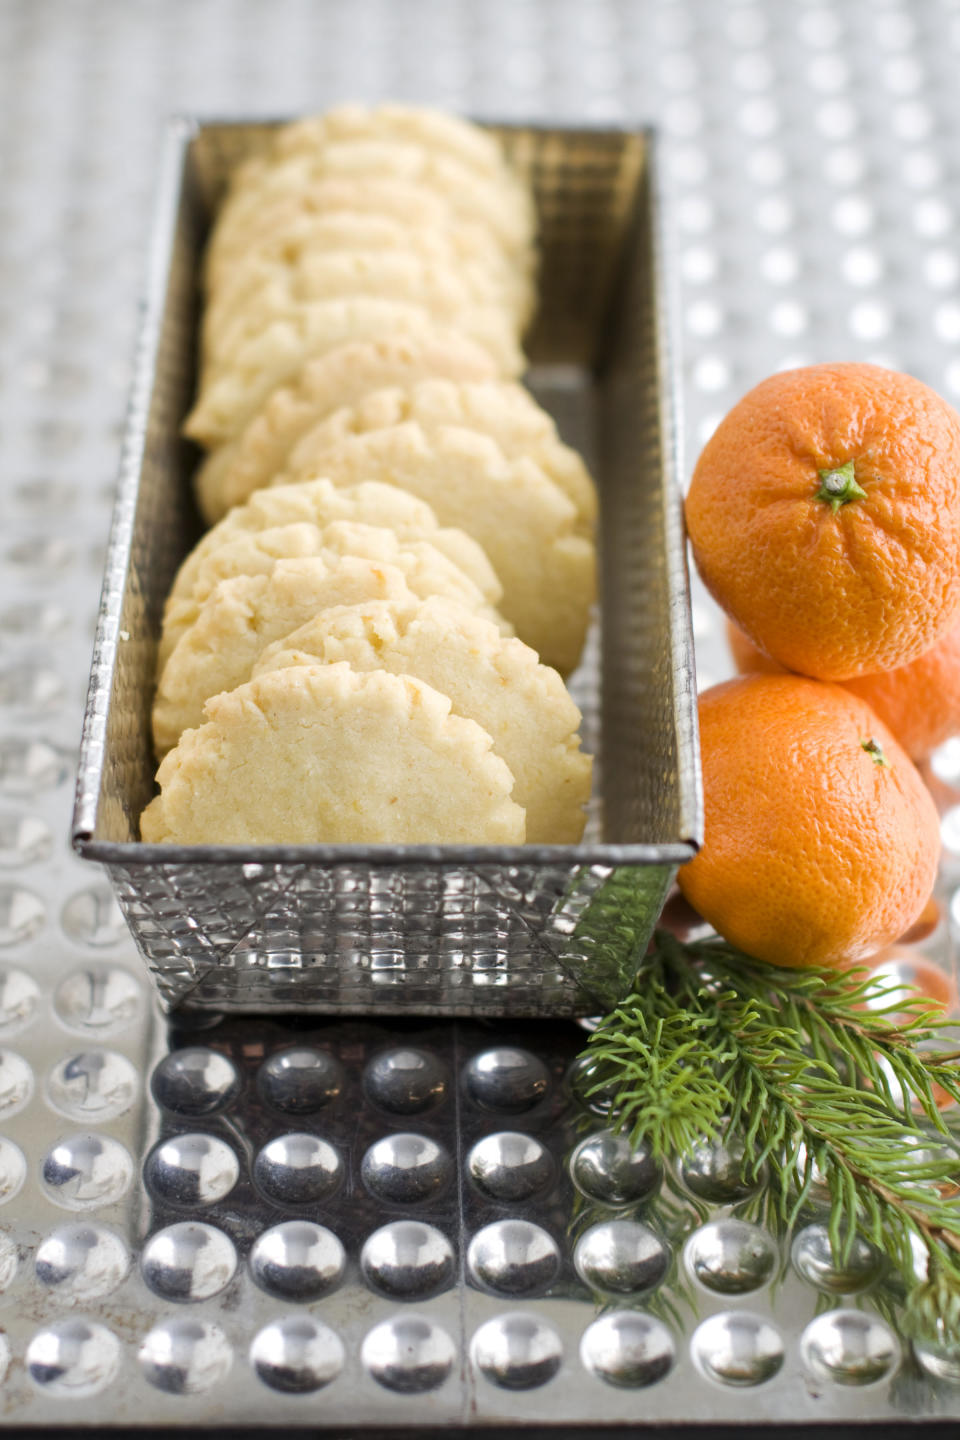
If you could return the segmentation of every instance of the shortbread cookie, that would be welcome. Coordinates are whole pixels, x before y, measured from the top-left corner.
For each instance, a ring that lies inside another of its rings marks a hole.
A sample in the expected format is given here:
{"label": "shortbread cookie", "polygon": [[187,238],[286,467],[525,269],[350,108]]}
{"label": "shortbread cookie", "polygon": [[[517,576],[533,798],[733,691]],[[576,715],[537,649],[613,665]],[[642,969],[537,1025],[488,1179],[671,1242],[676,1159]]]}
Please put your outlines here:
{"label": "shortbread cookie", "polygon": [[509,172],[493,178],[478,175],[457,159],[411,142],[359,139],[330,142],[314,155],[295,155],[273,164],[268,157],[256,157],[239,166],[220,213],[222,224],[239,227],[274,197],[324,179],[405,180],[442,196],[457,216],[485,227],[510,256],[523,256],[532,246],[535,227],[532,198],[528,190]]}
{"label": "shortbread cookie", "polygon": [[439,526],[430,506],[394,486],[369,482],[353,487],[339,488],[324,479],[302,484],[255,491],[246,505],[237,506],[198,542],[179,570],[170,591],[170,599],[189,598],[193,593],[200,567],[213,550],[243,534],[304,522],[323,528],[338,521],[348,521],[367,526],[381,526],[393,532],[401,542],[428,540],[465,573],[490,606],[498,606],[503,590],[482,548],[462,530]]}
{"label": "shortbread cookie", "polygon": [[[209,447],[237,436],[255,415],[272,391],[292,380],[308,362],[350,342],[381,339],[386,336],[427,339],[436,329],[436,321],[421,305],[372,297],[354,297],[304,306],[244,344],[221,375],[205,385],[183,428],[186,435]],[[518,374],[524,362],[518,349],[510,374]]]}
{"label": "shortbread cookie", "polygon": [[508,296],[513,296],[513,308],[525,323],[536,304],[532,257],[522,264],[508,256],[487,227],[459,217],[445,198],[406,180],[369,179],[320,179],[265,199],[239,226],[221,213],[213,229],[203,261],[204,284],[209,294],[218,294],[245,258],[262,247],[282,246],[302,233],[303,226],[329,219],[339,212],[389,217],[411,230],[446,237],[460,259],[491,271]]}
{"label": "shortbread cookie", "polygon": [[388,600],[327,610],[288,636],[266,648],[253,671],[255,676],[287,665],[348,662],[355,671],[381,670],[413,676],[449,696],[454,713],[474,720],[492,737],[494,749],[508,764],[516,782],[512,797],[526,810],[527,843],[574,844],[582,838],[591,777],[591,761],[579,748],[580,713],[556,672],[538,662],[536,653],[517,639],[505,639],[494,626],[449,601],[431,597],[412,608]]}
{"label": "shortbread cookie", "polygon": [[494,136],[472,123],[443,111],[427,107],[387,103],[373,107],[351,104],[336,106],[319,115],[302,119],[280,127],[273,138],[269,153],[271,161],[283,160],[295,155],[315,153],[332,140],[389,139],[414,142],[432,150],[448,154],[481,175],[495,179],[506,171],[504,152]]}
{"label": "shortbread cookie", "polygon": [[505,762],[492,752],[490,738],[475,722],[451,714],[447,698],[411,677],[375,672],[360,674],[343,664],[277,670],[210,700],[205,724],[185,734],[157,771],[161,791],[141,816],[141,838],[148,843],[213,844],[324,844],[375,843],[522,844],[525,838],[524,811],[511,797],[512,777]]}
{"label": "shortbread cookie", "polygon": [[554,481],[575,506],[581,534],[593,535],[597,506],[595,486],[580,455],[560,440],[554,420],[521,385],[511,382],[461,383],[434,377],[405,387],[393,387],[369,394],[356,404],[356,428],[365,431],[415,420],[429,435],[442,426],[455,425],[489,435],[509,460],[526,456],[537,463],[547,476]]}
{"label": "shortbread cookie", "polygon": [[463,284],[472,303],[498,307],[511,316],[515,327],[522,327],[527,318],[517,286],[508,283],[506,269],[462,253],[449,229],[414,226],[394,216],[345,210],[302,219],[285,233],[273,235],[244,252],[228,270],[223,271],[217,287],[210,292],[204,315],[204,330],[212,336],[222,331],[226,323],[280,271],[302,272],[316,255],[346,252],[371,256],[398,252],[416,255],[421,262],[454,272]]}
{"label": "shortbread cookie", "polygon": [[566,674],[578,664],[595,592],[595,553],[591,541],[576,532],[577,515],[573,504],[535,462],[524,457],[508,461],[492,438],[461,427],[445,426],[428,435],[416,422],[363,432],[355,410],[343,409],[301,439],[278,483],[288,483],[321,475],[345,486],[366,479],[395,484],[429,503],[442,523],[462,528],[482,545],[504,588],[500,611],[515,627],[520,638],[537,651],[542,661]]}
{"label": "shortbread cookie", "polygon": [[241,575],[268,574],[280,560],[319,557],[333,564],[338,556],[349,555],[392,565],[402,571],[412,591],[418,596],[443,595],[499,624],[500,618],[473,582],[458,566],[428,540],[400,540],[391,529],[340,520],[322,528],[306,521],[257,531],[239,531],[234,538],[216,547],[200,562],[191,594],[167,597],[158,656],[158,675],[184,632],[194,623],[203,603],[219,582]]}
{"label": "shortbread cookie", "polygon": [[259,290],[247,297],[245,305],[229,313],[220,327],[203,324],[204,362],[203,385],[230,365],[231,358],[241,347],[276,322],[296,315],[300,310],[332,300],[366,296],[417,304],[443,325],[458,331],[490,353],[501,373],[515,373],[519,355],[515,322],[506,307],[478,304],[463,279],[453,269],[426,261],[409,250],[368,252],[322,252],[308,255],[298,268],[274,268]]}
{"label": "shortbread cookie", "polygon": [[194,479],[198,505],[210,525],[271,481],[282,469],[292,448],[305,432],[342,406],[354,405],[370,392],[392,386],[408,387],[425,378],[445,377],[455,381],[476,381],[496,378],[496,368],[491,356],[474,343],[452,331],[435,328],[422,335],[394,335],[343,345],[308,363],[289,385],[276,389],[237,438],[212,450]]}
{"label": "shortbread cookie", "polygon": [[399,567],[359,558],[335,556],[331,561],[317,558],[279,561],[268,575],[242,576],[220,582],[202,605],[195,623],[181,636],[163,670],[153,709],[153,733],[156,752],[161,757],[175,744],[184,730],[202,723],[204,702],[212,695],[235,688],[249,679],[252,667],[266,645],[293,631],[329,606],[356,603],[376,598],[390,598],[412,602],[415,597]]}

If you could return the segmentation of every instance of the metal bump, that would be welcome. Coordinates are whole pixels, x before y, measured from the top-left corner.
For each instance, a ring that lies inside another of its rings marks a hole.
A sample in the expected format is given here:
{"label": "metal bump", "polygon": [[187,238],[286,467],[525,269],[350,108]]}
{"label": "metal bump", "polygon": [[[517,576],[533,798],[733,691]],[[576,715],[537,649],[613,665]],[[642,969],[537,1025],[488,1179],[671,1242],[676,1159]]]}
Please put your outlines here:
{"label": "metal bump", "polygon": [[66,779],[69,770],[66,753],[59,748],[41,739],[32,740],[10,737],[0,740],[0,793],[17,798],[26,798],[57,787]]}
{"label": "metal bump", "polygon": [[19,887],[4,885],[0,887],[0,947],[9,947],[27,942],[37,934],[45,923],[45,908],[42,899],[31,891]]}
{"label": "metal bump", "polygon": [[0,967],[0,1034],[7,1036],[15,1034],[27,1027],[36,1016],[40,993],[35,981],[24,971],[9,967]]}
{"label": "metal bump", "polygon": [[153,1072],[151,1090],[158,1105],[176,1114],[190,1116],[207,1116],[226,1108],[236,1097],[240,1088],[240,1080],[236,1068],[230,1059],[216,1051],[205,1047],[193,1046],[173,1051],[163,1059]]}
{"label": "metal bump", "polygon": [[29,638],[51,636],[70,628],[71,617],[61,605],[47,603],[16,605],[5,608],[0,614],[0,632],[10,636]]}
{"label": "metal bump", "polygon": [[131,1108],[138,1094],[139,1078],[136,1068],[126,1057],[110,1050],[96,1049],[69,1055],[52,1070],[47,1083],[47,1095],[52,1106],[68,1118],[96,1123],[116,1118]]}
{"label": "metal bump", "polygon": [[607,1314],[592,1323],[583,1334],[580,1349],[581,1362],[586,1369],[611,1385],[626,1388],[641,1388],[654,1384],[668,1374],[675,1361],[675,1349],[672,1335],[657,1318],[638,1311],[621,1311]]}
{"label": "metal bump", "polygon": [[279,1052],[266,1060],[260,1068],[257,1078],[258,1089],[265,1102],[287,1113],[306,1114],[320,1110],[334,1102],[342,1092],[344,1081],[343,1068],[334,1057],[325,1051],[307,1047],[300,1047]]}
{"label": "metal bump", "polygon": [[435,1196],[447,1188],[454,1173],[453,1163],[447,1151],[429,1137],[411,1133],[398,1133],[383,1137],[369,1148],[363,1158],[361,1172],[363,1183],[373,1196],[385,1201],[403,1204],[416,1203]]}
{"label": "metal bump", "polygon": [[139,1015],[143,999],[141,987],[131,974],[123,968],[101,965],[90,965],[65,977],[58,987],[54,999],[55,1010],[62,1023],[70,1029],[84,1033],[91,1032],[106,1036],[114,1034],[130,1025]]}
{"label": "metal bump", "polygon": [[733,1218],[722,1218],[703,1226],[688,1238],[684,1251],[685,1262],[690,1273],[706,1288],[717,1293],[732,1295],[749,1293],[768,1283],[774,1275],[778,1256],[777,1248],[773,1238],[759,1227]]}
{"label": "metal bump", "polygon": [[33,1383],[46,1394],[57,1398],[72,1399],[98,1394],[111,1384],[119,1368],[121,1348],[116,1336],[103,1325],[84,1319],[69,1319],[48,1326],[36,1333],[30,1342],[26,1354],[27,1371]]}
{"label": "metal bump", "polygon": [[198,1394],[210,1390],[225,1379],[232,1366],[233,1352],[229,1341],[220,1328],[212,1322],[191,1318],[173,1318],[158,1324],[145,1337],[138,1354],[141,1371],[148,1382],[159,1390],[176,1395]]}
{"label": "metal bump", "polygon": [[372,1329],[364,1339],[361,1349],[362,1362],[369,1373],[383,1387],[402,1394],[421,1394],[438,1388],[449,1376],[456,1358],[456,1348],[450,1336],[441,1328],[427,1319],[413,1315],[401,1315],[383,1322]]}
{"label": "metal bump", "polygon": [[48,825],[38,817],[24,816],[11,812],[2,812],[0,816],[0,870],[13,870],[43,861],[51,854],[53,843],[52,834]]}
{"label": "metal bump", "polygon": [[760,1188],[761,1180],[747,1178],[745,1174],[745,1154],[742,1140],[733,1137],[723,1145],[702,1141],[685,1157],[681,1169],[682,1177],[689,1190],[697,1197],[717,1203],[729,1203],[749,1197]]}
{"label": "metal bump", "polygon": [[421,1113],[439,1105],[445,1097],[447,1089],[446,1071],[436,1057],[421,1049],[402,1047],[382,1052],[371,1059],[364,1072],[364,1088],[370,1100],[381,1108],[396,1114],[408,1115]]}
{"label": "metal bump", "polygon": [[639,1203],[653,1195],[659,1186],[662,1178],[662,1169],[645,1147],[632,1147],[626,1136],[606,1131],[586,1137],[575,1149],[570,1161],[570,1173],[575,1186],[586,1196],[603,1204],[616,1206]]}
{"label": "metal bump", "polygon": [[566,1088],[574,1100],[583,1108],[600,1117],[609,1117],[613,1112],[616,1102],[616,1095],[613,1086],[602,1086],[603,1074],[597,1061],[592,1055],[581,1055],[571,1065],[565,1077]]}
{"label": "metal bump", "polygon": [[455,1258],[453,1248],[444,1234],[434,1226],[411,1220],[401,1220],[385,1225],[371,1234],[363,1246],[360,1258],[361,1270],[370,1287],[389,1297],[400,1300],[421,1300],[447,1289],[455,1279]]}
{"label": "metal bump", "polygon": [[126,1245],[118,1235],[102,1226],[87,1222],[60,1227],[41,1242],[36,1255],[35,1271],[38,1282],[56,1291],[58,1300],[81,1303],[111,1294],[123,1281],[129,1272],[131,1259]]}
{"label": "metal bump", "polygon": [[548,1232],[527,1220],[507,1219],[494,1222],[475,1234],[469,1245],[467,1256],[468,1269],[476,1283],[497,1294],[511,1296],[530,1296],[545,1291],[556,1277],[560,1268],[560,1252],[556,1242]]}
{"label": "metal bump", "polygon": [[147,1159],[144,1169],[146,1182],[154,1194],[171,1204],[190,1206],[211,1204],[225,1197],[235,1186],[239,1178],[239,1162],[234,1150],[219,1138],[201,1133],[192,1133],[168,1138],[153,1150]]}
{"label": "metal bump", "polygon": [[0,1204],[4,1204],[18,1194],[26,1178],[27,1168],[25,1157],[19,1147],[5,1137],[0,1137]]}
{"label": "metal bump", "polygon": [[19,662],[0,671],[0,705],[7,706],[34,714],[44,714],[61,708],[65,698],[65,691],[62,679],[55,671],[27,662]]}
{"label": "metal bump", "polygon": [[12,1282],[16,1275],[19,1265],[19,1251],[17,1245],[8,1234],[0,1232],[0,1293],[4,1292]]}
{"label": "metal bump", "polygon": [[250,1348],[250,1362],[260,1379],[271,1388],[284,1393],[301,1394],[316,1391],[331,1383],[342,1371],[345,1360],[344,1346],[335,1332],[309,1315],[295,1315],[281,1318],[264,1327],[255,1337]]}
{"label": "metal bump", "polygon": [[883,1264],[882,1255],[861,1236],[854,1236],[849,1255],[842,1263],[835,1263],[827,1225],[814,1224],[806,1227],[794,1237],[791,1254],[794,1267],[800,1276],[822,1291],[833,1294],[854,1294],[866,1289],[878,1278]]}
{"label": "metal bump", "polygon": [[127,1192],[134,1178],[134,1164],[128,1152],[117,1140],[90,1132],[62,1138],[54,1145],[43,1160],[41,1171],[42,1184],[49,1198],[58,1205],[71,1210],[88,1210],[115,1203]]}
{"label": "metal bump", "polygon": [[503,1131],[485,1137],[472,1148],[467,1158],[468,1173],[479,1190],[492,1199],[502,1202],[516,1202],[525,1200],[545,1190],[555,1179],[555,1165],[550,1152],[534,1137],[519,1132]]}
{"label": "metal bump", "polygon": [[48,578],[52,573],[66,570],[74,558],[74,548],[63,538],[52,536],[37,536],[24,539],[9,547],[6,553],[6,558],[9,564],[19,569],[32,570]]}
{"label": "metal bump", "polygon": [[806,1327],[800,1341],[801,1360],[806,1368],[815,1378],[849,1386],[868,1386],[887,1378],[897,1366],[900,1356],[898,1343],[889,1329],[877,1316],[857,1310],[834,1310],[819,1316]]}
{"label": "metal bump", "polygon": [[784,1346],[780,1334],[770,1322],[762,1317],[739,1311],[716,1314],[704,1321],[695,1331],[691,1341],[691,1350],[695,1363],[704,1375],[724,1385],[747,1388],[759,1385],[773,1378],[781,1369],[784,1358]]}
{"label": "metal bump", "polygon": [[236,1250],[228,1236],[214,1227],[198,1222],[182,1222],[156,1232],[145,1245],[141,1259],[142,1274],[147,1285],[156,1294],[167,1300],[190,1302],[208,1299],[222,1291],[233,1278],[237,1264]]}
{"label": "metal bump", "polygon": [[638,1222],[627,1220],[613,1220],[593,1226],[580,1237],[574,1251],[574,1265],[583,1282],[593,1289],[619,1294],[631,1294],[651,1290],[663,1281],[669,1265],[669,1253],[653,1231]]}
{"label": "metal bump", "polygon": [[328,1142],[308,1133],[288,1133],[271,1141],[257,1154],[253,1170],[254,1181],[264,1195],[280,1204],[305,1204],[328,1198],[339,1188],[343,1178],[343,1165],[339,1154]]}
{"label": "metal bump", "polygon": [[16,1114],[26,1106],[33,1095],[34,1087],[33,1071],[25,1059],[12,1051],[0,1050],[0,1114],[5,1118]]}
{"label": "metal bump", "polygon": [[543,1062],[536,1056],[525,1050],[507,1046],[500,1046],[483,1052],[473,1057],[465,1068],[465,1080],[467,1091],[471,1099],[483,1109],[511,1114],[524,1112],[532,1108],[544,1098],[549,1088],[549,1073]]}
{"label": "metal bump", "polygon": [[913,1338],[912,1348],[917,1361],[923,1371],[936,1380],[955,1386],[960,1384],[960,1346],[950,1341],[944,1333],[944,1338],[927,1336]]}
{"label": "metal bump", "polygon": [[251,1273],[258,1286],[267,1292],[288,1300],[302,1302],[316,1299],[332,1290],[342,1279],[346,1264],[346,1255],[340,1240],[327,1228],[306,1220],[291,1220],[275,1226],[260,1235],[252,1248],[249,1261]]}
{"label": "metal bump", "polygon": [[546,1384],[558,1373],[563,1359],[562,1341],[555,1329],[535,1315],[518,1312],[492,1318],[477,1330],[471,1344],[472,1361],[488,1381],[500,1388],[510,1390],[529,1390]]}
{"label": "metal bump", "polygon": [[74,943],[91,948],[100,949],[111,947],[128,935],[126,924],[112,891],[103,884],[76,893],[67,900],[61,911],[60,920],[63,931]]}

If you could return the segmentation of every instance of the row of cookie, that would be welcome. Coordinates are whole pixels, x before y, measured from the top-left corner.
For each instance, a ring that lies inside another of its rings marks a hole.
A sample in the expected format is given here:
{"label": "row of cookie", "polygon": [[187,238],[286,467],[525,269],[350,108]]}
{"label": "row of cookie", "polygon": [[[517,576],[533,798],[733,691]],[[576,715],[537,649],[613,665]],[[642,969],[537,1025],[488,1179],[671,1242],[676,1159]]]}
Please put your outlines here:
{"label": "row of cookie", "polygon": [[465,534],[440,526],[428,506],[396,487],[370,483],[344,488],[319,480],[260,491],[211,530],[181,570],[168,612],[161,680],[154,715],[161,792],[141,816],[143,840],[186,843],[383,842],[572,843],[581,837],[592,763],[579,749],[579,713],[558,675],[508,630],[491,605],[499,588],[481,550]]}
{"label": "row of cookie", "polygon": [[371,479],[398,486],[428,502],[443,525],[461,528],[482,547],[503,589],[500,608],[522,639],[565,675],[575,668],[581,652],[595,590],[595,487],[580,455],[559,439],[553,420],[519,384],[500,380],[475,378],[470,358],[453,336],[427,330],[421,338],[399,338],[346,345],[307,365],[294,386],[280,388],[238,442],[207,458],[196,483],[206,517],[212,522],[265,486],[325,477],[340,485]]}
{"label": "row of cookie", "polygon": [[399,333],[425,315],[473,342],[499,374],[512,378],[525,368],[519,341],[533,308],[534,218],[531,196],[509,169],[495,140],[476,126],[430,109],[385,105],[373,109],[348,105],[277,130],[264,150],[236,168],[207,251],[200,390],[186,433],[209,447],[236,437],[271,390],[293,377],[307,361],[344,340]]}

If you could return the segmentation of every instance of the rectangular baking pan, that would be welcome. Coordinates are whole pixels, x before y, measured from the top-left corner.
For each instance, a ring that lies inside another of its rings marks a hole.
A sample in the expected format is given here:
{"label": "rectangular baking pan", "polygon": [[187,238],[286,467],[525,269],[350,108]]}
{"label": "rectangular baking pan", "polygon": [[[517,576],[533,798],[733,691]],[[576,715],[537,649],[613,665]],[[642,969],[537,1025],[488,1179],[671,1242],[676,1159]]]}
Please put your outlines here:
{"label": "rectangular baking pan", "polygon": [[200,261],[209,226],[232,166],[267,142],[270,124],[171,121],[165,141],[148,282],[86,709],[72,839],[79,855],[105,865],[130,929],[166,1005],[252,1013],[270,1010],[529,1016],[586,1014],[610,1007],[627,991],[678,864],[694,854],[702,828],[691,631],[679,484],[678,383],[671,352],[670,306],[656,177],[656,140],[652,131],[493,126],[536,195],[542,256],[540,312],[527,342],[531,387],[593,467],[600,491],[601,611],[571,688],[584,713],[584,744],[597,758],[595,796],[584,841],[576,846],[149,846],[138,842],[138,816],[155,788],[149,712],[163,603],[176,569],[201,532],[189,483],[198,453],[179,434],[194,392]]}

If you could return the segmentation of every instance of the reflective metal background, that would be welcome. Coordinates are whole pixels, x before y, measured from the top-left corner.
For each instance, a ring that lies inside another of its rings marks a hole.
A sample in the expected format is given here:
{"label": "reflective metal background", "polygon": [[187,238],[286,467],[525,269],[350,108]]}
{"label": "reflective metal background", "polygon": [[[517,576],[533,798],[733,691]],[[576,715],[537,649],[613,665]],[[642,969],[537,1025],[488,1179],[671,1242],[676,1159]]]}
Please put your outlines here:
{"label": "reflective metal background", "polygon": [[[730,1158],[698,1151],[682,1166],[683,1214],[709,1201],[664,1277],[659,1175],[613,1142],[577,1132],[562,1076],[584,1037],[575,1027],[393,1029],[337,1023],[301,1031],[249,1021],[168,1037],[151,1010],[143,976],[108,892],[66,849],[72,775],[134,331],[161,118],[171,111],[272,114],[376,95],[427,100],[502,118],[661,124],[684,300],[687,451],[691,459],[718,416],[752,382],[779,365],[823,358],[881,358],[960,396],[960,262],[957,255],[960,9],[939,1],[834,0],[833,4],[515,0],[326,4],[313,0],[61,3],[0,4],[0,439],[5,477],[0,502],[0,1231],[0,1407],[8,1423],[269,1421],[285,1425],[486,1423],[812,1420],[960,1414],[956,1357],[924,1351],[920,1370],[877,1312],[876,1257],[856,1252],[851,1274],[832,1274],[815,1214],[795,1238],[785,1281],[777,1282],[769,1237],[741,1227],[738,1176]],[[952,894],[960,874],[960,745],[945,745],[933,766],[946,846],[938,930],[901,959],[951,965]],[[730,668],[715,610],[696,592],[700,678],[717,679]],[[694,1300],[671,1313],[659,1301],[683,1287]]]}

